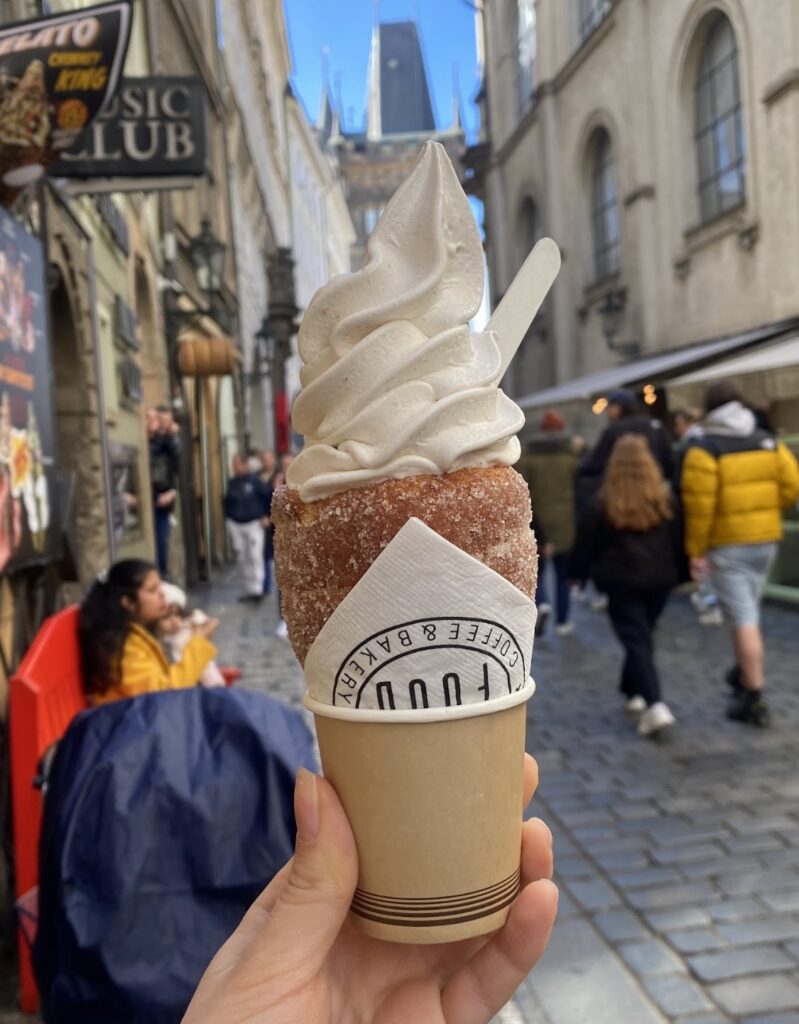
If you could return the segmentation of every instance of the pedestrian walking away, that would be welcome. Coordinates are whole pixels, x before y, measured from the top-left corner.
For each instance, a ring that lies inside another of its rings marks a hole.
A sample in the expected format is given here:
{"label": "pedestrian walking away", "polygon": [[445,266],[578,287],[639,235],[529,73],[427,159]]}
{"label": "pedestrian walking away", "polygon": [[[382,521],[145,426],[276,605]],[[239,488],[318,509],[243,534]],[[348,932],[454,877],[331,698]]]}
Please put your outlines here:
{"label": "pedestrian walking away", "polygon": [[533,525],[538,543],[539,561],[536,603],[538,610],[537,635],[543,633],[547,618],[552,608],[548,578],[550,565],[555,583],[556,632],[562,636],[571,634],[573,626],[569,619],[570,605],[570,587],[568,575],[568,561],[575,530],[575,480],[578,464],[572,438],[564,419],[556,410],[549,410],[541,417],[538,433],[533,437],[517,467],[529,486],[534,512]]}
{"label": "pedestrian walking away", "polygon": [[673,477],[674,463],[671,447],[665,429],[660,421],[651,417],[644,409],[633,392],[622,388],[611,393],[608,400],[607,413],[610,423],[603,432],[593,450],[583,461],[580,468],[583,488],[593,493],[600,487],[613,447],[619,438],[628,434],[634,434],[644,437],[665,479],[671,481]]}
{"label": "pedestrian walking away", "polygon": [[680,523],[676,502],[644,438],[631,434],[620,438],[613,447],[602,487],[581,516],[570,564],[570,575],[579,582],[591,577],[599,589],[608,595],[608,611],[612,627],[626,653],[619,687],[631,712],[640,714],[637,728],[641,735],[654,735],[674,724],[674,716],[662,698],[660,678],[655,664],[653,634],[670,592],[679,580],[678,560],[681,546]]}
{"label": "pedestrian walking away", "polygon": [[699,582],[709,579],[733,631],[735,663],[726,676],[733,693],[727,714],[731,719],[754,725],[768,725],[768,709],[764,696],[764,648],[760,623],[760,604],[778,541],[783,537],[782,512],[799,498],[799,468],[793,454],[769,432],[757,427],[755,414],[743,404],[741,396],[728,381],[711,384],[705,396],[701,436],[694,438],[683,460],[680,485],[685,517],[685,543],[693,578]]}
{"label": "pedestrian walking away", "polygon": [[264,573],[264,530],[269,524],[269,516],[271,509],[271,497],[268,489],[261,479],[259,474],[251,472],[248,456],[238,455],[233,458],[233,474],[229,482],[223,501],[224,513],[232,545],[243,576],[244,591],[239,600],[259,603],[263,597]]}

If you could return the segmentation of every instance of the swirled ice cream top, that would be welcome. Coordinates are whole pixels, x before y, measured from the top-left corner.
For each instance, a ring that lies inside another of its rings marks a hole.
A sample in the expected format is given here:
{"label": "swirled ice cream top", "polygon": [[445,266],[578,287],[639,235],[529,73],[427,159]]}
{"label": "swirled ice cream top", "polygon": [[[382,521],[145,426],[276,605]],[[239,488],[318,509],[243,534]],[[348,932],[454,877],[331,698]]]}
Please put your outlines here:
{"label": "swirled ice cream top", "polygon": [[293,427],[305,436],[305,447],[289,468],[288,483],[306,501],[313,501],[347,489],[420,474],[438,474],[464,468],[515,463],[521,452],[515,435],[524,424],[524,413],[497,387],[502,371],[500,351],[493,333],[470,333],[468,323],[481,305],[484,275],[481,241],[471,209],[443,146],[426,142],[411,174],[391,199],[367,245],[368,262],[360,272],[336,276],[313,296],[298,332],[302,389],[293,409]]}

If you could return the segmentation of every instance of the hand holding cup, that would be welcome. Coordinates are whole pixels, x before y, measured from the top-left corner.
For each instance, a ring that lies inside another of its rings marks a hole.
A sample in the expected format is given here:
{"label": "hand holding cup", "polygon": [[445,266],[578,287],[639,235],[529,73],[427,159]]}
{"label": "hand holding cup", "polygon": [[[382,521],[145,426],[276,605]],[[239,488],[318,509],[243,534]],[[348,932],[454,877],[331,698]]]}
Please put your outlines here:
{"label": "hand holding cup", "polygon": [[[347,914],[358,876],[357,850],[347,818],[333,788],[324,780],[301,770],[294,795],[298,832],[295,856],[263,892],[207,969],[182,1024],[253,1024],[257,1021],[302,1020],[309,1024],[326,1024],[334,1018],[343,1022],[367,1020],[380,1024],[419,1019],[436,1024],[486,1024],[506,1003],[541,956],[547,944],[557,909],[557,890],[550,880],[553,864],[551,831],[538,818],[526,822],[522,831],[522,887],[505,925],[491,936],[433,946],[391,943],[372,938],[355,929]],[[525,754],[524,804],[531,798],[539,778],[535,760]]]}

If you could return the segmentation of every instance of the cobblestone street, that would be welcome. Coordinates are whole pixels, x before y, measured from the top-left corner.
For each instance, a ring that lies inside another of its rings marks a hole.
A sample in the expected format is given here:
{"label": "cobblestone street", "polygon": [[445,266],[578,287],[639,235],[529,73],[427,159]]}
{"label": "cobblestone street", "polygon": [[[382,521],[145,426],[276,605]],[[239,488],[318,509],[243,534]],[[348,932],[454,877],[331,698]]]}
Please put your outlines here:
{"label": "cobblestone street", "polygon": [[[542,783],[531,812],[544,818],[554,831],[560,910],[553,939],[544,959],[497,1020],[497,1024],[705,1024],[797,1024],[799,1020],[799,726],[799,682],[796,671],[799,614],[771,606],[765,609],[773,729],[760,732],[725,721],[723,671],[730,661],[726,631],[698,626],[686,599],[673,599],[659,633],[665,697],[680,721],[672,736],[661,744],[638,739],[615,688],[621,657],[603,614],[576,608],[576,634],[563,640],[550,633],[537,641],[534,669],[538,690],[529,707],[528,749],[539,759]],[[218,635],[222,662],[243,667],[242,684],[300,706],[303,679],[288,642],[274,637],[277,618],[273,597],[256,609],[237,604],[238,588],[225,574],[194,600],[223,619]],[[31,1018],[0,1014],[0,1024],[18,1024]]]}
{"label": "cobblestone street", "polygon": [[[503,1024],[723,1024],[799,1024],[799,1015],[799,691],[797,672],[799,614],[772,605],[765,608],[769,691],[774,725],[764,732],[725,721],[722,674],[730,661],[726,630],[700,627],[684,597],[672,600],[660,633],[660,655],[666,698],[679,720],[672,736],[660,744],[637,737],[616,690],[621,655],[603,614],[576,608],[577,634],[561,640],[550,633],[538,640],[534,663],[538,692],[531,702],[528,747],[541,765],[541,787],[532,812],[546,819],[555,834],[557,880],[561,894],[557,926],[545,958],[498,1020]],[[265,690],[298,705],[302,679],[288,642],[272,638],[278,620],[271,600],[258,610],[239,610],[228,584],[213,588],[214,607],[237,607],[220,630],[219,644],[246,672],[243,685]]]}
{"label": "cobblestone street", "polygon": [[[698,625],[686,599],[673,599],[660,630],[660,658],[666,697],[680,722],[671,737],[661,744],[638,739],[615,688],[621,657],[604,615],[576,607],[576,634],[562,640],[549,633],[537,641],[534,671],[539,690],[529,706],[528,748],[539,760],[542,784],[532,810],[553,828],[561,903],[554,938],[543,961],[498,1020],[503,1024],[722,1024],[799,1024],[799,687],[797,672],[799,614],[773,606],[764,609],[773,729],[761,732],[725,721],[723,672],[730,662],[727,631]],[[272,638],[277,621],[272,599],[259,610],[240,610],[229,584],[213,587],[213,607],[231,609],[220,631],[220,647],[247,672],[241,684],[267,691],[297,705],[302,694],[302,678],[287,641]]]}
{"label": "cobblestone street", "polygon": [[524,1022],[643,1024],[665,1020],[696,1024],[738,1021],[753,1024],[799,1023],[799,790],[797,736],[799,692],[796,669],[798,616],[793,612],[767,606],[768,668],[774,727],[765,733],[725,721],[723,673],[730,660],[726,630],[698,626],[686,600],[674,599],[660,629],[660,658],[666,699],[680,722],[663,745],[638,739],[615,691],[620,658],[604,615],[578,610],[576,635],[561,641],[548,637],[537,642],[534,670],[539,689],[530,706],[528,748],[540,761],[541,785],[535,811],[553,827],[561,903],[554,938],[540,968],[531,975],[517,998]]}

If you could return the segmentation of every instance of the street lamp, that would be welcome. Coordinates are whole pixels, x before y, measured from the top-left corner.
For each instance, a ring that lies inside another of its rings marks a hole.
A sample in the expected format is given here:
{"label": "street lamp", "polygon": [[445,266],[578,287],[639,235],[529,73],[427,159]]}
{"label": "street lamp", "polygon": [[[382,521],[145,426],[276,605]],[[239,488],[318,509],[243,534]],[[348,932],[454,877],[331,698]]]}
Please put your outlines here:
{"label": "street lamp", "polygon": [[254,335],[255,341],[253,367],[252,371],[242,373],[242,378],[245,383],[252,387],[265,378],[270,378],[272,373],[272,367],[276,352],[277,339],[268,316],[264,316],[260,326]]}
{"label": "street lamp", "polygon": [[626,303],[626,292],[622,289],[607,291],[598,309],[601,320],[602,331],[609,349],[625,356],[636,356],[639,352],[639,345],[636,341],[624,342],[619,342],[615,340],[620,331],[623,322]]}
{"label": "street lamp", "polygon": [[202,220],[200,234],[190,240],[189,249],[189,254],[200,289],[210,298],[221,291],[223,282],[226,252],[226,246],[212,232],[210,219],[205,216]]}
{"label": "street lamp", "polygon": [[267,367],[271,367],[275,354],[277,340],[271,323],[268,317],[264,315],[260,328],[255,334],[256,343],[260,343],[261,350]]}

